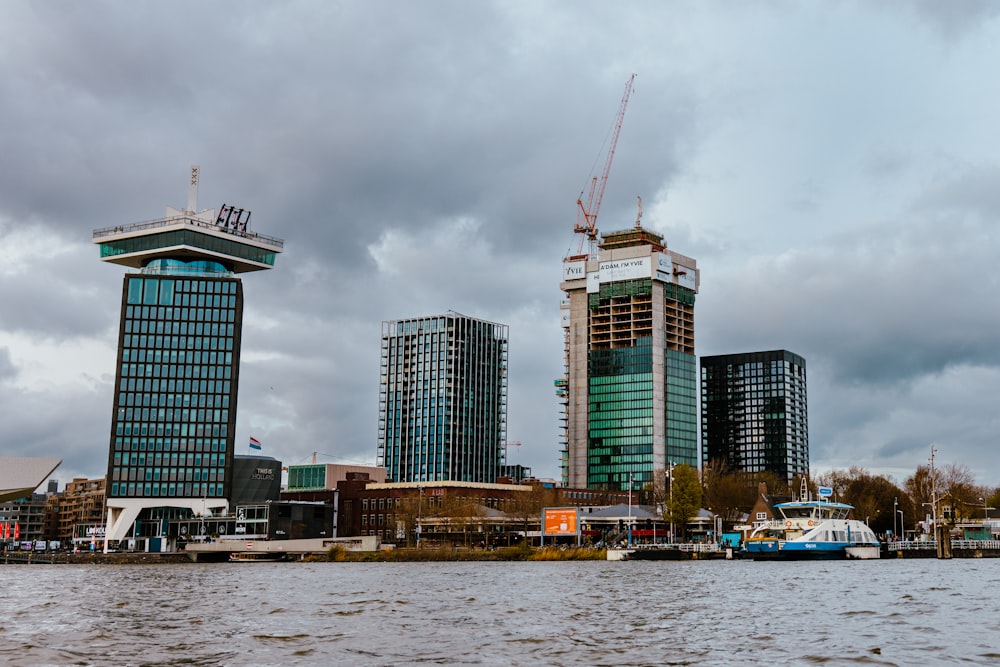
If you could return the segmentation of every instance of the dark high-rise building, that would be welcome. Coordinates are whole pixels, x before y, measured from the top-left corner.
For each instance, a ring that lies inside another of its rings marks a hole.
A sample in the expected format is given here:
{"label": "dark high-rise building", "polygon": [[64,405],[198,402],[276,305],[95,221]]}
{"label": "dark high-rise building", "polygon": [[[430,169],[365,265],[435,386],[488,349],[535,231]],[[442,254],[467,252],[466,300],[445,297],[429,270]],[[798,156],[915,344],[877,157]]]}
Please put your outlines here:
{"label": "dark high-rise building", "polygon": [[772,472],[785,479],[808,474],[809,466],[806,365],[804,358],[786,350],[771,351],[701,357],[702,425],[702,463],[722,462],[733,472]]}
{"label": "dark high-rise building", "polygon": [[107,540],[158,540],[167,521],[191,513],[226,512],[232,497],[232,479],[243,304],[242,282],[237,274],[272,268],[284,242],[251,231],[249,211],[225,205],[219,210],[196,211],[198,167],[192,167],[187,210],[169,208],[163,219],[95,230],[93,236],[102,260],[137,270],[124,277],[107,478]]}
{"label": "dark high-rise building", "polygon": [[384,322],[382,327],[377,464],[387,469],[389,478],[396,482],[451,481],[493,483],[506,460],[507,364],[508,326],[449,312],[443,315]]}
{"label": "dark high-rise building", "polygon": [[638,489],[653,482],[655,472],[681,462],[697,467],[697,361],[695,356],[694,306],[700,276],[695,260],[668,249],[661,236],[636,224],[634,228],[604,234],[596,255],[571,256],[564,260],[562,290],[566,293],[562,303],[566,376],[555,381],[564,419],[563,480],[570,487],[615,490]]}

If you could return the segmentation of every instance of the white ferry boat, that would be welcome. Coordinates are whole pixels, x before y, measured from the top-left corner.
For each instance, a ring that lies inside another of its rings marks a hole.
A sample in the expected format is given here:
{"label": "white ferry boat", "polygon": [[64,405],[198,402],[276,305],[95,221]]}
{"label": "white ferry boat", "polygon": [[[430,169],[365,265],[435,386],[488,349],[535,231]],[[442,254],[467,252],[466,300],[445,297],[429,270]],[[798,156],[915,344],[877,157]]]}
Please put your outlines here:
{"label": "white ferry boat", "polygon": [[854,507],[846,504],[821,500],[801,500],[774,505],[778,517],[756,528],[746,540],[744,544],[745,555],[755,560],[798,560],[855,558],[860,559],[876,559],[880,557],[880,544],[878,538],[865,522],[847,518]]}

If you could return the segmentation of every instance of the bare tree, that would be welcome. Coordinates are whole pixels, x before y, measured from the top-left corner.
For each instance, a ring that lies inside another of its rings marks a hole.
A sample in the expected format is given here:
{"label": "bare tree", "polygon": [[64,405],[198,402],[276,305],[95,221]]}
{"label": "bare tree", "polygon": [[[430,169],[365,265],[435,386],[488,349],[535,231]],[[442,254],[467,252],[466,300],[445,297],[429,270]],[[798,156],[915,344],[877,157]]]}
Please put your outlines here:
{"label": "bare tree", "polygon": [[703,504],[710,508],[727,522],[735,522],[741,519],[742,515],[749,511],[755,501],[756,495],[757,481],[751,476],[730,471],[723,460],[710,461],[702,468]]}

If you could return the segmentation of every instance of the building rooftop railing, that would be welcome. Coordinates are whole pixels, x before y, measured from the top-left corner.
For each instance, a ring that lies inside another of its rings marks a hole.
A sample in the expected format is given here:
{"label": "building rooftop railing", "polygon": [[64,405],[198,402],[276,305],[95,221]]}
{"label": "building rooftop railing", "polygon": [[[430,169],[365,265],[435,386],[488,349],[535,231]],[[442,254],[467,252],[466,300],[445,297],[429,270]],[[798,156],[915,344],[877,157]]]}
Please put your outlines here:
{"label": "building rooftop railing", "polygon": [[188,215],[183,215],[159,219],[97,229],[93,233],[93,238],[95,242],[104,237],[120,234],[148,230],[180,224],[184,224],[224,233],[262,243],[274,248],[283,249],[284,243],[282,239],[261,234],[255,232],[229,228]]}

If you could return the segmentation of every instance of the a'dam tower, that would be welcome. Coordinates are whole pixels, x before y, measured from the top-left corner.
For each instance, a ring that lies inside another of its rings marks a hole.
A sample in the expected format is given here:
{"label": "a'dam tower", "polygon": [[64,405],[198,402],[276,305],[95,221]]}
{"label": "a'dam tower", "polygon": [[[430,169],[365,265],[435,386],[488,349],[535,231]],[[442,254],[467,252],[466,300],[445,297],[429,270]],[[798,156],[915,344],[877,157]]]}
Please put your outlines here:
{"label": "a'dam tower", "polygon": [[271,269],[284,241],[252,231],[249,211],[233,206],[197,211],[199,167],[191,167],[187,209],[167,208],[165,218],[94,230],[93,242],[99,245],[101,260],[133,269],[124,276],[107,475],[107,542],[133,539],[148,550],[159,550],[167,519],[200,514],[226,513],[231,499],[243,309],[242,273]]}

